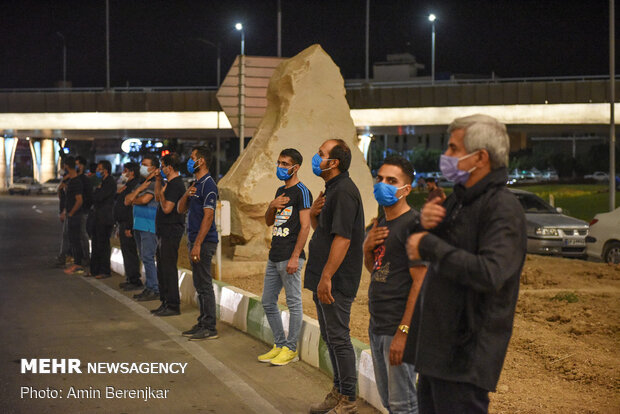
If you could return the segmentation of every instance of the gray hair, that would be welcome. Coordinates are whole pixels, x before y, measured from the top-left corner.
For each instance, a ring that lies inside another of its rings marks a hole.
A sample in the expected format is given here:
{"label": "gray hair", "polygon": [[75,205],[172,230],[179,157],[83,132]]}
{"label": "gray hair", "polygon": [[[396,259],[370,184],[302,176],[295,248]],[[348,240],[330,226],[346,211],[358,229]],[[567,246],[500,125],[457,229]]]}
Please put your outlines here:
{"label": "gray hair", "polygon": [[464,146],[467,152],[471,153],[479,150],[484,149],[488,152],[492,169],[494,170],[502,167],[507,167],[510,148],[510,140],[505,125],[493,117],[481,114],[477,114],[469,116],[455,119],[448,127],[448,133],[450,134],[455,130],[461,129],[465,131],[464,140]]}

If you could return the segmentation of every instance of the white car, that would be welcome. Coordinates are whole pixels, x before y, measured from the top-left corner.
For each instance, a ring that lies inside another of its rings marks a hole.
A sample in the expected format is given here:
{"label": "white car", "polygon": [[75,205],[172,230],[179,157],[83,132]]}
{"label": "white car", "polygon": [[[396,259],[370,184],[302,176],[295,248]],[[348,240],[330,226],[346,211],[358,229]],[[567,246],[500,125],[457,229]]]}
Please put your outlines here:
{"label": "white car", "polygon": [[61,180],[60,178],[56,178],[54,179],[50,179],[48,180],[44,183],[42,185],[41,193],[44,194],[52,195],[57,193]]}
{"label": "white car", "polygon": [[41,194],[42,190],[42,186],[35,180],[31,177],[22,177],[15,180],[8,190],[11,195],[18,193],[27,195],[32,193],[37,194]]}
{"label": "white car", "polygon": [[620,208],[616,208],[613,212],[597,214],[590,224],[589,236],[587,238],[587,253],[589,257],[601,259],[605,262],[612,264],[620,264]]}
{"label": "white car", "polygon": [[609,181],[609,175],[606,173],[601,171],[597,171],[592,174],[586,175],[585,174],[584,179],[591,179],[600,182],[605,182]]}

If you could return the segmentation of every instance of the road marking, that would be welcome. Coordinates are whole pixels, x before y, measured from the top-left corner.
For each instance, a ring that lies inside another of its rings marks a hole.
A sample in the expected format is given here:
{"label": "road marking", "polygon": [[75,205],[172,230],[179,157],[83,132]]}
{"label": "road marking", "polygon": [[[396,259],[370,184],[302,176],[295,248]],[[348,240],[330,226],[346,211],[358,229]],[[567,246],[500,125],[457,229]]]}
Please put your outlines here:
{"label": "road marking", "polygon": [[39,214],[42,214],[44,212],[42,210],[38,209],[34,210]]}
{"label": "road marking", "polygon": [[205,349],[198,344],[190,341],[180,335],[180,331],[160,318],[154,318],[150,311],[135,302],[117,291],[98,281],[87,278],[82,278],[88,283],[120,302],[164,333],[171,339],[188,352],[195,358],[220,381],[230,389],[232,393],[236,394],[250,409],[257,413],[267,413],[280,414],[282,413],[261,396],[248,384],[230,369]]}

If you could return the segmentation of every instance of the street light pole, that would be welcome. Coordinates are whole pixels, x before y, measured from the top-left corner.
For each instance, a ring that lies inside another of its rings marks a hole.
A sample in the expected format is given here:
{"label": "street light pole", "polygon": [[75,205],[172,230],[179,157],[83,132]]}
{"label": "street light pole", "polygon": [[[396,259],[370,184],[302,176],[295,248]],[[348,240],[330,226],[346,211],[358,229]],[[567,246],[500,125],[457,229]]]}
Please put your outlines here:
{"label": "street light pole", "polygon": [[66,40],[64,35],[60,32],[56,32],[57,35],[62,39],[63,45],[63,87],[66,87],[67,77],[67,53]]}
{"label": "street light pole", "polygon": [[106,89],[110,90],[110,73],[109,42],[109,0],[106,0]]}
{"label": "street light pole", "polygon": [[615,0],[609,0],[609,25],[610,47],[609,51],[610,55],[609,59],[610,75],[610,129],[609,158],[610,162],[609,175],[609,190],[610,194],[609,201],[609,210],[611,211],[615,210],[616,187],[615,156],[616,143],[615,130],[615,52]]}
{"label": "street light pole", "polygon": [[369,28],[370,0],[366,0],[366,12],[365,43],[365,80],[367,84],[369,81]]}
{"label": "street light pole", "polygon": [[428,17],[429,20],[432,24],[432,68],[431,83],[434,84],[435,82],[435,54],[436,32],[435,27],[436,15],[431,13]]}
{"label": "street light pole", "polygon": [[235,25],[236,29],[241,32],[241,53],[239,57],[239,112],[238,117],[239,125],[238,123],[239,137],[239,156],[243,151],[244,147],[245,131],[244,127],[245,119],[245,90],[244,79],[245,75],[244,73],[245,69],[244,48],[245,39],[243,26],[240,22]]}

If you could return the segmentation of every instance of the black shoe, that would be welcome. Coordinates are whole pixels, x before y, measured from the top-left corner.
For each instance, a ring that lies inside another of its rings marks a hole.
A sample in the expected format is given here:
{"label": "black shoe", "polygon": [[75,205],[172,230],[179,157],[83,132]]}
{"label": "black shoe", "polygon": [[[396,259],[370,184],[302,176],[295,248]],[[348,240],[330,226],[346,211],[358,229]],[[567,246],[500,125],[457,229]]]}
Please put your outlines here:
{"label": "black shoe", "polygon": [[155,292],[151,290],[147,289],[146,288],[147,293],[135,299],[138,301],[147,301],[160,300],[160,296],[159,292]]}
{"label": "black shoe", "polygon": [[154,313],[155,316],[163,317],[180,315],[181,311],[177,308],[166,307],[160,311]]}
{"label": "black shoe", "polygon": [[123,291],[132,291],[142,289],[144,288],[144,286],[142,282],[137,283],[125,282],[124,282],[122,287]]}
{"label": "black shoe", "polygon": [[159,307],[151,310],[149,311],[154,314],[155,313],[159,312],[166,308],[166,307],[165,303],[162,303]]}
{"label": "black shoe", "polygon": [[134,294],[133,297],[135,299],[137,299],[147,294],[147,293],[151,291],[147,288],[146,287],[143,291],[137,294]]}
{"label": "black shoe", "polygon": [[212,331],[208,329],[204,328],[202,328],[188,339],[191,341],[208,339],[206,340],[212,339],[216,339],[219,337],[216,331]]}
{"label": "black shoe", "polygon": [[192,328],[183,332],[182,333],[183,336],[192,336],[196,333],[200,331],[202,328],[198,325],[194,325]]}

